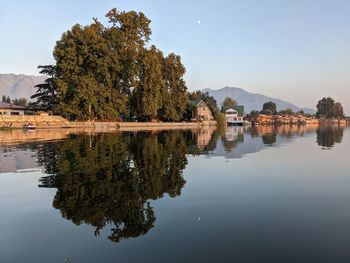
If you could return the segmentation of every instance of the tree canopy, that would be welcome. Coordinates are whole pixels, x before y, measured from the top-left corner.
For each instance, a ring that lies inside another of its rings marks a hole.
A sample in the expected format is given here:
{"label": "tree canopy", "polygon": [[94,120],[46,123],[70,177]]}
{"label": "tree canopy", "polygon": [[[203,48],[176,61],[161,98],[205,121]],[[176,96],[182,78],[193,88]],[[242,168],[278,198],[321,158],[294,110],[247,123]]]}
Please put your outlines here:
{"label": "tree canopy", "polygon": [[288,108],[284,110],[281,110],[277,113],[280,115],[286,115],[290,116],[295,114],[293,110],[289,108]]}
{"label": "tree canopy", "polygon": [[84,26],[77,24],[63,34],[57,42],[53,52],[56,65],[38,66],[42,69],[41,73],[48,75],[48,79],[43,84],[37,85],[38,91],[33,97],[37,99],[37,104],[44,108],[51,109],[69,119],[78,120],[98,119],[103,120],[118,120],[122,117],[128,117],[135,116],[141,120],[162,119],[170,121],[177,121],[182,119],[188,101],[186,84],[184,80],[185,69],[181,61],[181,57],[172,53],[165,57],[157,47],[149,43],[151,35],[150,21],[142,12],[128,11],[120,11],[114,8],[105,15],[109,23],[105,25],[95,18],[91,24]]}
{"label": "tree canopy", "polygon": [[344,112],[341,103],[337,102],[336,102],[330,97],[325,98],[321,99],[316,106],[318,111],[317,110],[316,116],[319,118],[323,118],[330,119],[334,118],[337,119],[341,119],[345,118]]}
{"label": "tree canopy", "polygon": [[223,111],[227,110],[228,109],[237,107],[238,104],[236,100],[235,100],[230,97],[226,97],[223,102]]}
{"label": "tree canopy", "polygon": [[277,114],[277,108],[276,103],[275,103],[271,101],[270,101],[268,102],[267,102],[263,104],[263,108],[260,113],[263,114],[269,115],[273,115]]}
{"label": "tree canopy", "polygon": [[57,89],[55,81],[56,71],[56,67],[52,65],[48,65],[44,66],[37,66],[40,70],[40,74],[43,74],[48,76],[48,77],[44,82],[35,86],[36,89],[37,87],[37,91],[33,96],[32,94],[31,99],[35,99],[36,101],[32,103],[31,104],[32,107],[39,107],[45,110],[53,110],[53,106],[58,103],[57,102]]}
{"label": "tree canopy", "polygon": [[12,99],[8,96],[4,95],[2,95],[2,102],[11,104],[12,102],[15,105],[24,107],[28,105],[28,100],[25,98],[21,98],[17,99],[19,98]]}

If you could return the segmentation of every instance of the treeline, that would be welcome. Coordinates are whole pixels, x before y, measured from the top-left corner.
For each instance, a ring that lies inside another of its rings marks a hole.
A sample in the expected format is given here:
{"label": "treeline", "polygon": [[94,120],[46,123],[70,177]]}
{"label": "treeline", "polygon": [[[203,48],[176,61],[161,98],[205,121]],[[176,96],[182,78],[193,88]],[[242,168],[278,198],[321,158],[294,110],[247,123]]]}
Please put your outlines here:
{"label": "treeline", "polygon": [[11,104],[11,103],[18,106],[23,106],[23,107],[28,105],[28,102],[26,98],[12,99],[8,96],[4,95],[2,97],[2,101],[3,103],[7,103]]}
{"label": "treeline", "polygon": [[48,76],[45,82],[36,86],[38,88],[37,93],[31,98],[36,99],[36,106],[48,110],[72,120],[86,120],[90,119],[113,120],[127,119],[134,117],[141,121],[159,120],[168,121],[179,121],[183,119],[188,101],[187,87],[184,79],[185,69],[180,56],[173,53],[165,56],[155,45],[150,45],[151,30],[150,25],[151,21],[142,13],[118,11],[115,7],[106,14],[108,22],[105,26],[96,17],[91,24],[84,26],[77,24],[62,35],[61,39],[57,41],[53,53],[56,63],[53,65],[39,66],[41,73]]}
{"label": "treeline", "polygon": [[260,114],[269,115],[293,116],[297,116],[302,115],[302,116],[311,117],[331,119],[344,119],[345,116],[342,104],[340,102],[336,102],[330,97],[325,98],[321,99],[316,106],[317,108],[317,114],[307,114],[302,110],[295,112],[292,109],[288,108],[287,109],[278,111],[275,103],[271,101],[264,103],[261,111],[254,110],[248,115],[252,116],[256,116]]}

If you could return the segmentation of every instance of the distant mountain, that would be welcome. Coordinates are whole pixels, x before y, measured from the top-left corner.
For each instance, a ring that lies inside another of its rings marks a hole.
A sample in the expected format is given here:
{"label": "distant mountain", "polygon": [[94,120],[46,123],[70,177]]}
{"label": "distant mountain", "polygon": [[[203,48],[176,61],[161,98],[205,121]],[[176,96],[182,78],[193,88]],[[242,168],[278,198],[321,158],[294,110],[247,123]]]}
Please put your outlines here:
{"label": "distant mountain", "polygon": [[39,83],[43,83],[46,78],[45,76],[32,76],[20,74],[21,75],[11,74],[0,74],[0,96],[4,95],[9,96],[13,99],[18,98],[25,98],[29,100],[32,95],[36,92],[36,88],[33,87]]}
{"label": "distant mountain", "polygon": [[230,97],[238,101],[239,104],[245,106],[245,113],[249,113],[253,110],[261,110],[264,103],[269,101],[273,101],[277,106],[277,110],[283,110],[289,108],[296,112],[297,111],[302,110],[306,113],[313,114],[317,112],[313,109],[307,108],[302,108],[290,103],[277,98],[272,98],[264,95],[258,94],[249,93],[243,89],[235,87],[226,87],[218,90],[208,89],[201,90],[203,92],[207,92],[216,99],[219,106],[221,106],[222,102],[226,97]]}
{"label": "distant mountain", "polygon": [[[301,108],[291,103],[282,100],[277,98],[272,98],[264,95],[258,94],[249,93],[243,89],[235,87],[226,87],[218,90],[208,89],[201,90],[204,92],[209,92],[210,96],[214,96],[220,106],[223,101],[226,97],[230,97],[238,101],[240,104],[245,106],[245,112],[248,113],[252,110],[261,110],[262,106],[265,102],[272,101],[276,103],[278,110],[290,108],[294,111],[304,110],[304,112],[313,114],[317,111],[307,108]],[[21,75],[11,74],[0,74],[0,96],[4,95],[9,96],[13,99],[18,98],[25,98],[29,100],[32,95],[37,91],[34,86],[40,83],[43,83],[46,78],[45,76],[34,76],[19,74]]]}

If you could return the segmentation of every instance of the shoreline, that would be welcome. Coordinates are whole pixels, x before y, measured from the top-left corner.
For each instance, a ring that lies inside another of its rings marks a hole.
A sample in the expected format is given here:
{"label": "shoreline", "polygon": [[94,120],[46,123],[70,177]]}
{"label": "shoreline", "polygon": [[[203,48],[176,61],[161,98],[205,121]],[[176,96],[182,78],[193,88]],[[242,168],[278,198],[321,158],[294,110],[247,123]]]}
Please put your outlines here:
{"label": "shoreline", "polygon": [[154,128],[171,129],[198,128],[205,126],[217,126],[217,121],[191,122],[125,122],[103,121],[70,121],[60,116],[36,115],[0,115],[0,127],[2,130],[21,129],[29,124],[35,127],[35,129],[60,129],[83,128],[106,129],[124,130],[125,129],[150,129]]}
{"label": "shoreline", "polygon": [[[27,124],[31,124],[36,129],[75,129],[79,128],[86,129],[97,129],[127,131],[158,130],[195,129],[203,127],[216,126],[218,125],[216,121],[190,122],[124,122],[102,121],[70,121],[60,116],[36,115],[21,115],[23,116],[15,115],[0,115],[0,130],[5,131],[10,130],[23,129]],[[259,125],[300,125],[302,126],[311,124],[316,125],[350,125],[350,120],[336,120],[314,119],[311,122],[307,121],[304,123],[285,123],[276,121],[268,120],[260,120],[256,123]]]}

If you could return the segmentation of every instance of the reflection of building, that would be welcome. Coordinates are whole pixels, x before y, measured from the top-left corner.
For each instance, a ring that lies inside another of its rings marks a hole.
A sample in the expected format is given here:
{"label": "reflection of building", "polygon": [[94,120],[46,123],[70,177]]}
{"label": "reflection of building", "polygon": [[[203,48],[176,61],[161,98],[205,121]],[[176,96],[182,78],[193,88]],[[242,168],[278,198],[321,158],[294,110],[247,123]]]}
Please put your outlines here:
{"label": "reflection of building", "polygon": [[1,102],[0,103],[0,115],[24,115],[25,107],[19,106],[12,104]]}
{"label": "reflection of building", "polygon": [[254,127],[227,127],[225,134],[225,138],[220,139],[217,141],[215,149],[208,156],[209,158],[213,156],[223,156],[228,159],[235,158],[241,158],[245,155],[258,152],[264,149],[268,145],[282,145],[293,141],[293,138],[298,137],[302,137],[306,134],[313,134],[319,126],[317,125],[288,125],[274,126],[265,125]]}
{"label": "reflection of building", "polygon": [[212,138],[213,132],[215,131],[216,127],[212,126],[204,126],[196,132],[196,142],[199,148],[202,149],[209,144]]}
{"label": "reflection of building", "polygon": [[239,135],[243,133],[243,127],[228,127],[225,132],[225,139],[228,141],[235,141],[237,140]]}
{"label": "reflection of building", "polygon": [[211,111],[207,105],[201,100],[190,100],[190,104],[192,105],[194,109],[192,113],[192,118],[198,120],[202,121],[206,121],[213,120],[213,117]]}
{"label": "reflection of building", "polygon": [[225,110],[225,114],[226,120],[228,125],[243,125],[244,121],[243,120],[243,116],[239,115],[238,111],[232,108]]}

